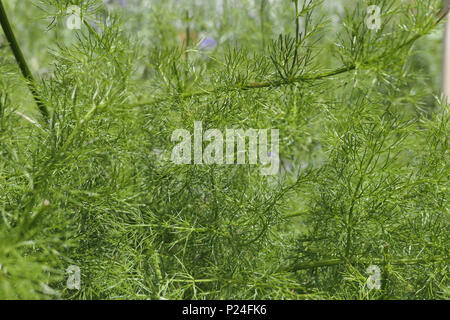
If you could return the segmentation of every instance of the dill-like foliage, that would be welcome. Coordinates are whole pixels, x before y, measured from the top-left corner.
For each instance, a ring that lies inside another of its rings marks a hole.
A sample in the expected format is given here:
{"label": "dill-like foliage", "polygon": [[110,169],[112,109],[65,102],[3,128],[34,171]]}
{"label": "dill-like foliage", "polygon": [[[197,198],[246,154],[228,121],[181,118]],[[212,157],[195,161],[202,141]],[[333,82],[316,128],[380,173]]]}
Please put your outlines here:
{"label": "dill-like foliage", "polygon": [[[448,107],[437,98],[439,40],[436,35],[446,12],[438,0],[402,1],[372,0],[381,9],[381,26],[376,30],[368,27],[368,1],[342,1],[339,13],[329,11],[331,1],[164,1],[87,1],[33,0],[34,7],[22,1],[1,1],[9,18],[18,48],[23,51],[23,61],[18,64],[4,37],[0,36],[0,299],[338,299],[448,299],[449,215]],[[194,121],[202,121],[204,128],[279,128],[281,167],[279,175],[261,176],[259,165],[177,165],[170,161],[172,131],[182,128],[193,132]],[[83,23],[78,31],[66,27],[69,5],[79,5]],[[67,287],[67,267],[78,266],[81,272],[80,290]],[[378,266],[382,286],[373,289],[368,283],[368,266]],[[20,69],[25,63],[34,75],[22,77]]]}

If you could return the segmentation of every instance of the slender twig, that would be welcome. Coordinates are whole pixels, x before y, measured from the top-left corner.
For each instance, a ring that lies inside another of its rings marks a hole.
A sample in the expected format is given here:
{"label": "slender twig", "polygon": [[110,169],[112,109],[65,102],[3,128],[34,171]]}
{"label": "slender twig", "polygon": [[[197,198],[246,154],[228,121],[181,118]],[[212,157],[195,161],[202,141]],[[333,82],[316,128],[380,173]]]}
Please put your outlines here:
{"label": "slender twig", "polygon": [[24,114],[16,110],[15,109],[14,113],[27,121],[33,125],[40,129],[43,129],[41,125],[35,120]]}
{"label": "slender twig", "polygon": [[[211,90],[205,90],[189,93],[182,94],[177,98],[186,99],[199,97],[221,92],[243,91],[255,89],[268,88],[280,87],[285,85],[289,85],[302,82],[313,81],[341,74],[355,69],[356,66],[352,64],[348,66],[343,67],[327,72],[319,74],[314,75],[297,77],[292,79],[282,80],[263,82],[254,82],[239,86],[218,87]],[[135,107],[148,105],[169,100],[170,99],[164,98],[156,99],[150,101],[140,102],[133,105]]]}
{"label": "slender twig", "polygon": [[191,33],[190,26],[190,17],[189,12],[190,11],[186,10],[186,46],[186,50],[185,54],[187,63],[189,60],[189,54],[187,49],[190,47],[190,43],[191,41],[190,37]]}
{"label": "slender twig", "polygon": [[296,0],[294,1],[295,5],[295,17],[296,33],[295,37],[296,39],[296,43],[297,47],[299,45],[300,27],[300,18],[298,8],[298,0]]}
{"label": "slender twig", "polygon": [[[445,102],[448,103],[450,102],[450,21],[447,21],[445,25],[443,51],[442,79],[442,95]],[[446,0],[445,5],[447,9],[450,8],[450,0]]]}
{"label": "slender twig", "polygon": [[28,86],[41,113],[44,118],[48,120],[48,110],[42,101],[39,95],[35,80],[29,68],[14,34],[6,13],[6,11],[3,5],[2,0],[0,0],[0,23],[4,32],[5,36],[9,43],[17,63],[24,77],[27,81]]}
{"label": "slender twig", "polygon": [[260,27],[262,43],[262,49],[264,52],[265,48],[265,11],[266,1],[268,0],[261,0],[260,9]]}

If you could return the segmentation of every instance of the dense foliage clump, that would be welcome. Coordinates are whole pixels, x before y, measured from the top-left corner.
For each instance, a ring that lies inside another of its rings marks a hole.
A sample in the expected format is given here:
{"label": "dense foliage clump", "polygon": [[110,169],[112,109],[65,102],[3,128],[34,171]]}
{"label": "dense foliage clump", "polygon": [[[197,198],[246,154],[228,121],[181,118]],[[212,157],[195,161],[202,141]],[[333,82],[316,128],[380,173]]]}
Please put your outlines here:
{"label": "dense foliage clump", "polygon": [[[445,12],[438,0],[394,1],[342,1],[334,11],[337,1],[165,1],[85,1],[33,0],[34,7],[22,1],[4,1],[3,5],[34,78],[25,79],[4,35],[0,35],[0,299],[32,299],[43,298],[102,299],[448,299],[449,227],[449,151],[448,104],[439,99],[439,37]],[[204,129],[246,128],[279,129],[281,167],[278,175],[261,176],[259,165],[181,165],[171,162],[172,133],[179,128],[194,132],[194,121],[202,121]],[[68,6],[79,5],[83,21],[80,29],[67,29]],[[79,290],[67,287],[67,267],[78,266],[82,276]],[[380,7],[380,28],[370,28],[368,4]],[[380,286],[372,286],[372,270],[376,270]]]}

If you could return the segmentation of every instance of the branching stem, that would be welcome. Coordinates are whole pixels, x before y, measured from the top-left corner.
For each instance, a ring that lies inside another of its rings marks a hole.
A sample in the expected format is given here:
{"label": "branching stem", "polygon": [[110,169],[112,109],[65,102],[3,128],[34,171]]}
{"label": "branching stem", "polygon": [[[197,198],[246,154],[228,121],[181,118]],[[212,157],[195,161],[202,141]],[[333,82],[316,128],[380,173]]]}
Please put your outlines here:
{"label": "branching stem", "polygon": [[22,74],[27,81],[28,86],[41,113],[44,118],[48,120],[48,109],[43,103],[39,95],[35,80],[29,68],[14,34],[6,13],[6,11],[3,5],[2,0],[0,0],[0,23],[14,55],[16,61],[20,69]]}
{"label": "branching stem", "polygon": [[[387,260],[379,258],[375,259],[363,259],[352,262],[352,264],[364,264],[387,265],[411,265],[431,263],[438,262],[449,262],[449,258],[440,256],[433,256],[428,258],[414,259],[400,259]],[[280,271],[287,271],[294,272],[300,270],[312,269],[315,268],[342,265],[349,263],[347,260],[341,259],[329,259],[325,260],[315,261],[299,263],[289,267]]]}

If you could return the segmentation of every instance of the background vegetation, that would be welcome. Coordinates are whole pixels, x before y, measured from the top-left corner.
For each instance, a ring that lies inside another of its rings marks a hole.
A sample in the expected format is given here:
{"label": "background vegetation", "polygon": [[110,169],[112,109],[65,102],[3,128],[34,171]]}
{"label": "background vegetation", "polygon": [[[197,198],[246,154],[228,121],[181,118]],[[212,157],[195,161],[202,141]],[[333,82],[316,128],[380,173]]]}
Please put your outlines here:
{"label": "background vegetation", "polygon": [[[448,108],[439,98],[442,27],[440,0],[314,1],[269,0],[177,1],[115,1],[3,0],[17,38],[36,80],[37,93],[49,112],[49,118],[42,117],[4,37],[0,34],[0,299],[449,299],[449,197]],[[172,131],[181,128],[192,130],[194,121],[203,121],[204,128],[279,128],[282,168],[278,176],[261,176],[258,166],[176,165],[170,162]],[[86,22],[79,31],[66,28],[67,5],[80,5]],[[366,26],[368,4],[381,7],[381,28],[373,31]],[[81,267],[81,290],[70,290],[66,285],[68,265]],[[381,289],[369,289],[367,267],[380,266]]]}

